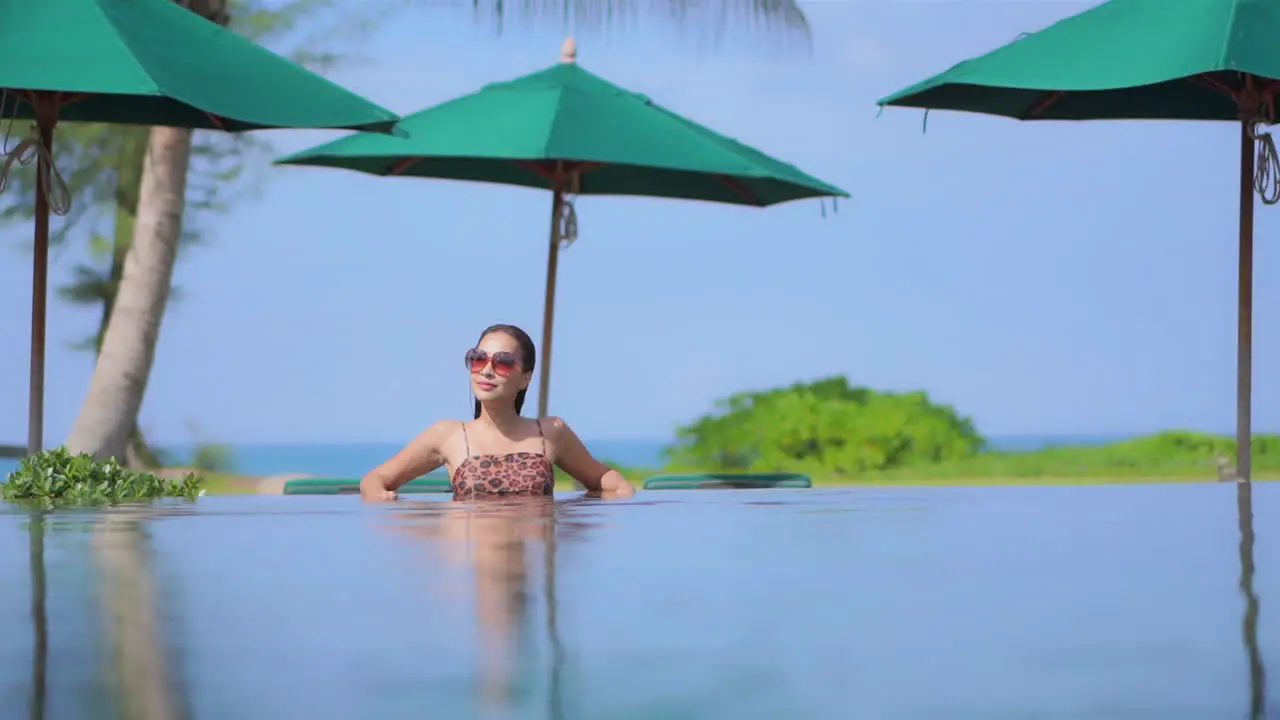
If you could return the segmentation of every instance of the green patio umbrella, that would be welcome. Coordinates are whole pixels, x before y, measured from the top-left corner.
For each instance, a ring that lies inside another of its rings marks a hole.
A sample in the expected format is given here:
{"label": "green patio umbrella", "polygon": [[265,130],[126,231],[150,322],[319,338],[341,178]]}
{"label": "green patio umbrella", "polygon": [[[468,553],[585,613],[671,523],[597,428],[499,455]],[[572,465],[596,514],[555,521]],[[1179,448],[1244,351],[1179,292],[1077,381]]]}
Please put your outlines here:
{"label": "green patio umbrella", "polygon": [[1258,191],[1268,205],[1280,200],[1280,165],[1271,136],[1259,128],[1276,121],[1275,95],[1280,86],[1280,0],[1110,0],[986,54],[960,63],[947,71],[880,100],[879,105],[976,112],[1027,120],[1167,119],[1231,121],[1240,124],[1239,293],[1237,407],[1237,477],[1244,482],[1251,479],[1251,395],[1253,247],[1253,192]]}
{"label": "green patio umbrella", "polygon": [[168,0],[4,0],[0,5],[0,121],[34,119],[34,136],[6,149],[0,186],[14,164],[37,161],[28,453],[38,452],[43,446],[43,402],[49,213],[65,214],[71,201],[52,160],[54,127],[60,120],[154,125],[237,131],[271,128],[343,128],[390,131],[398,116]]}
{"label": "green patio umbrella", "polygon": [[563,45],[561,64],[514,80],[488,85],[479,91],[405,117],[395,137],[357,134],[276,160],[280,164],[336,167],[382,176],[411,176],[515,185],[552,190],[552,214],[542,341],[539,417],[548,415],[556,275],[559,249],[577,238],[577,224],[570,195],[626,195],[686,199],[764,207],[793,200],[822,197],[849,197],[843,190],[660,107],[645,96],[620,88],[578,66],[572,37]]}

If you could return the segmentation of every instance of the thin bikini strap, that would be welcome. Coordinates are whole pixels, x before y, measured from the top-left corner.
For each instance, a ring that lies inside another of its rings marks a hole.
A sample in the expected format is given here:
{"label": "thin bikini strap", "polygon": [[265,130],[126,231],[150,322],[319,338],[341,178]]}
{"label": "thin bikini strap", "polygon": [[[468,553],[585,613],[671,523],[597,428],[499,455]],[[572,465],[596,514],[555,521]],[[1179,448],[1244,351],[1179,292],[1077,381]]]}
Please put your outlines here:
{"label": "thin bikini strap", "polygon": [[537,419],[535,422],[538,430],[541,441],[542,447],[542,454],[547,457],[547,450],[546,441],[541,424],[541,420]]}
{"label": "thin bikini strap", "polygon": [[472,457],[469,448],[469,442],[466,431],[465,422],[461,426],[461,428],[464,440],[464,445],[466,453],[466,457]]}

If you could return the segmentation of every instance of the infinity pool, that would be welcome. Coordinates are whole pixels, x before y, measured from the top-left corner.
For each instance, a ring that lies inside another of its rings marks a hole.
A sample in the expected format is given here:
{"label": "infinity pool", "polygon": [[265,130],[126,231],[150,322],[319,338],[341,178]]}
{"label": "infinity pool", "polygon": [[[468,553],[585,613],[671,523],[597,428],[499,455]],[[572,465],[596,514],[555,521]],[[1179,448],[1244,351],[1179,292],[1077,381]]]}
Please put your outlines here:
{"label": "infinity pool", "polygon": [[0,702],[5,717],[67,719],[489,718],[608,719],[877,718],[1262,718],[1266,707],[1264,660],[1280,651],[1280,620],[1257,607],[1280,593],[1279,486],[1199,485],[969,489],[649,492],[619,503],[568,497],[551,504],[467,507],[423,495],[390,505],[367,505],[352,497],[227,497],[183,505],[34,516],[0,504]]}

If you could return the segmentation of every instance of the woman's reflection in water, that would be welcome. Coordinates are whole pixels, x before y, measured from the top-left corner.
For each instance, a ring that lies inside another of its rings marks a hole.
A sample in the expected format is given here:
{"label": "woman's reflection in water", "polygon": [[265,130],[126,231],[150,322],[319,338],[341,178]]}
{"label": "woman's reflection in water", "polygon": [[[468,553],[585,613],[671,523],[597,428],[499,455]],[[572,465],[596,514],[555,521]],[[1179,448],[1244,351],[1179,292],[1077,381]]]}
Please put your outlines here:
{"label": "woman's reflection in water", "polygon": [[545,626],[551,653],[547,692],[549,717],[559,719],[563,714],[560,687],[564,650],[559,634],[556,589],[556,539],[572,541],[590,527],[580,513],[572,513],[574,520],[568,520],[564,511],[577,504],[594,501],[594,497],[557,501],[547,497],[473,503],[424,503],[411,512],[398,515],[413,522],[399,526],[399,531],[440,543],[449,562],[467,567],[474,572],[475,598],[481,664],[479,690],[482,706],[491,713],[508,713],[516,709],[514,702],[523,658],[528,656],[524,641],[535,625],[530,610],[538,588],[529,551],[541,547],[543,574],[541,588],[544,600]]}
{"label": "woman's reflection in water", "polygon": [[1255,572],[1254,551],[1255,539],[1252,508],[1252,483],[1240,481],[1237,485],[1238,526],[1240,535],[1239,552],[1240,576],[1239,587],[1245,599],[1245,609],[1242,632],[1248,658],[1250,674],[1250,719],[1260,720],[1266,716],[1266,675],[1258,639],[1258,626],[1260,603],[1254,588],[1254,576]]}

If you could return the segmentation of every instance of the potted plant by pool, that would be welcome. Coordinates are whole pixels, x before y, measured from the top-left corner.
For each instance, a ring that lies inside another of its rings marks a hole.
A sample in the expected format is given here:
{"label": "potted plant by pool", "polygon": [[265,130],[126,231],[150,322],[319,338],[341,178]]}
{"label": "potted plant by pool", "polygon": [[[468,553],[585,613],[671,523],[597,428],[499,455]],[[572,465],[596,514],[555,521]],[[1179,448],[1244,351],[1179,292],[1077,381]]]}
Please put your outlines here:
{"label": "potted plant by pool", "polygon": [[112,505],[169,498],[193,500],[204,493],[202,479],[193,473],[174,479],[128,469],[113,459],[98,461],[88,454],[72,455],[64,446],[24,458],[19,468],[10,474],[0,488],[0,498],[9,502],[31,503],[48,507],[71,505]]}

